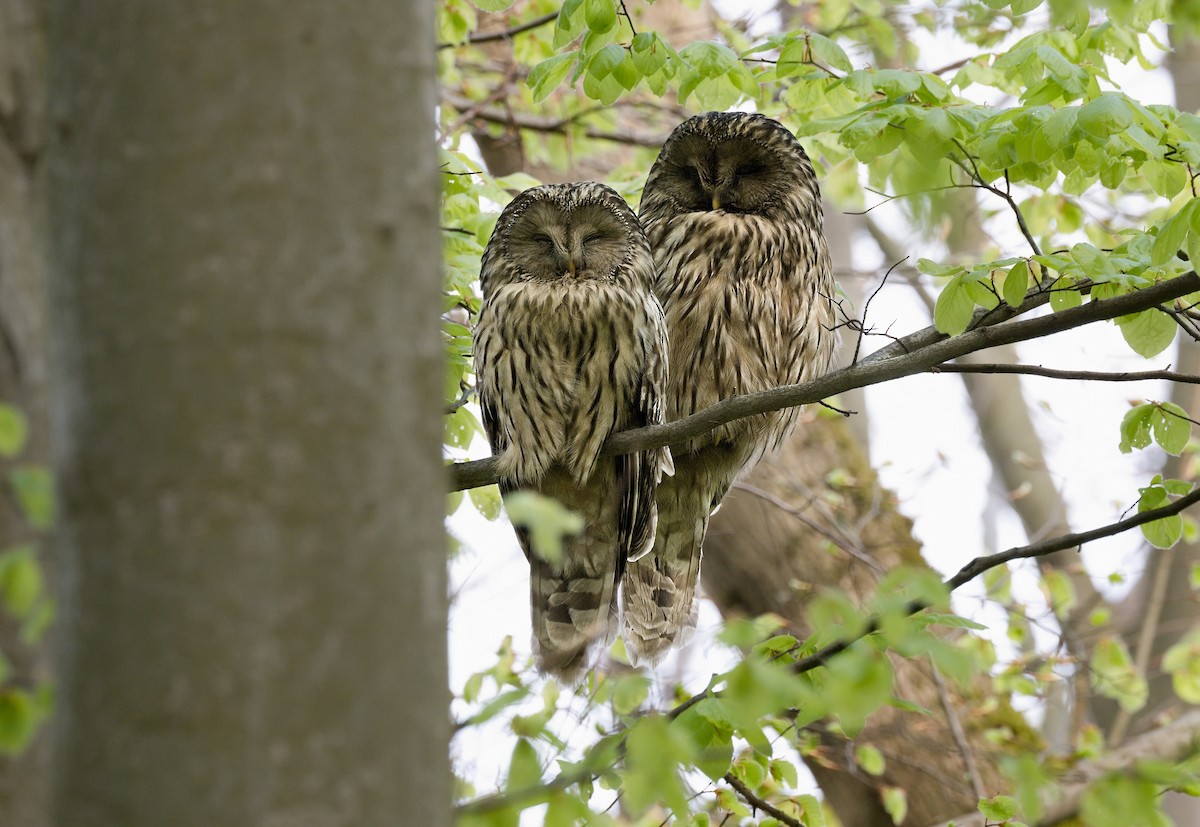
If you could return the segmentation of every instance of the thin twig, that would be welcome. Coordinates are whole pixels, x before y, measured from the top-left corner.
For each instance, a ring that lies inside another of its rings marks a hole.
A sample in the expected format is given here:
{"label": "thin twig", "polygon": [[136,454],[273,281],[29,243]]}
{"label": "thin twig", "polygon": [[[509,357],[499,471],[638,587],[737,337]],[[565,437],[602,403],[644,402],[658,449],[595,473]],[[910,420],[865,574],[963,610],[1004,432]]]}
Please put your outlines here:
{"label": "thin twig", "polygon": [[[1150,661],[1154,644],[1165,603],[1167,590],[1175,555],[1173,549],[1163,549],[1155,553],[1155,568],[1150,592],[1142,619],[1135,651],[1135,667],[1138,674],[1145,675]],[[1124,740],[1133,715],[1122,705],[1110,730],[1107,743],[1111,748],[1119,744]]]}
{"label": "thin twig", "polygon": [[930,368],[929,373],[988,374],[1013,374],[1032,375],[1060,379],[1117,382],[1128,382],[1148,380],[1161,380],[1192,384],[1200,384],[1200,376],[1175,372],[1168,370],[1158,370],[1135,372],[1105,372],[1081,370],[1062,370],[1029,365],[984,363],[976,364],[947,363]]}
{"label": "thin twig", "polygon": [[[960,167],[971,174],[978,186],[989,191],[1005,200],[1015,215],[1021,231],[1029,244],[1035,255],[1041,255],[1040,249],[1032,234],[1020,209],[1010,192],[1002,190],[990,184],[984,180],[974,159],[959,140],[954,138],[954,142],[970,164],[971,169],[967,170],[960,160],[954,159]],[[1007,184],[1007,171],[1005,175]]]}
{"label": "thin twig", "polygon": [[929,665],[951,731],[961,755],[976,798],[981,799],[987,797],[987,792],[982,780],[974,755],[950,696],[946,682],[931,657]]}
{"label": "thin twig", "polygon": [[740,481],[733,484],[733,488],[744,491],[773,505],[796,519],[831,542],[838,548],[881,575],[887,570],[866,552],[843,539],[834,532],[822,526],[786,501],[770,493],[747,482]]}
{"label": "thin twig", "polygon": [[[444,90],[441,96],[443,101],[461,112],[472,111],[472,117],[488,122],[546,133],[566,134],[577,117],[564,119],[507,111],[501,108],[489,106],[478,106],[477,102]],[[606,132],[591,126],[584,126],[583,131],[588,138],[635,146],[661,148],[667,136],[628,132]]]}
{"label": "thin twig", "polygon": [[886,284],[888,278],[895,269],[907,261],[908,256],[906,255],[891,265],[885,273],[879,284],[868,298],[864,304],[858,337],[855,345],[855,349],[851,361],[851,365],[857,364],[863,337],[866,331],[866,325],[870,304]]}
{"label": "thin twig", "polygon": [[467,45],[508,39],[515,35],[537,28],[556,19],[559,15],[558,11],[553,11],[545,14],[521,24],[505,29],[497,31],[473,33],[469,35],[465,43],[439,43],[436,48],[440,50]]}
{"label": "thin twig", "polygon": [[752,790],[731,772],[724,774],[724,780],[732,786],[751,806],[767,813],[790,827],[804,827],[803,823],[754,794]]}

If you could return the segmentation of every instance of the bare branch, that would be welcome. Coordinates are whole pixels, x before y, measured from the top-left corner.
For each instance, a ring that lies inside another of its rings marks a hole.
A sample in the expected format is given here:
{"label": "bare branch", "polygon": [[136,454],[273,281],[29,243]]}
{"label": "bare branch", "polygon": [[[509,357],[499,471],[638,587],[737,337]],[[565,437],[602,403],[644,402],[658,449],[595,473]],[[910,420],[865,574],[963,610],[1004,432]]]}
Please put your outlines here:
{"label": "bare branch", "polygon": [[467,45],[508,39],[516,35],[539,27],[555,20],[558,16],[558,12],[554,11],[506,29],[497,31],[471,33],[464,43],[439,43],[436,48],[440,50]]}
{"label": "bare branch", "polygon": [[[571,118],[565,119],[522,113],[492,106],[481,106],[465,97],[443,90],[440,99],[461,112],[471,112],[473,117],[488,122],[541,132],[566,134],[574,122]],[[607,132],[591,126],[583,126],[584,134],[589,138],[636,146],[661,148],[667,135],[627,132]]]}
{"label": "bare branch", "polygon": [[762,810],[789,827],[804,827],[803,823],[754,794],[752,790],[731,772],[724,774],[724,780],[728,783],[753,807]]}
{"label": "bare branch", "polygon": [[1145,380],[1163,380],[1191,384],[1200,384],[1200,376],[1165,370],[1158,370],[1135,372],[1100,372],[1096,371],[1051,369],[1037,366],[1014,364],[963,364],[950,363],[932,367],[929,373],[954,373],[1015,374],[1032,375],[1058,379],[1119,382],[1129,382]]}
{"label": "bare branch", "polygon": [[[606,440],[602,454],[609,457],[652,448],[680,444],[737,419],[817,402],[835,394],[923,372],[970,352],[1045,336],[1096,321],[1104,320],[1146,309],[1200,289],[1200,278],[1193,272],[1129,294],[1088,303],[1045,316],[1027,319],[1011,318],[1048,301],[1047,291],[1033,291],[1016,311],[1005,305],[990,311],[977,310],[974,323],[980,326],[950,338],[930,327],[906,336],[855,364],[811,381],[727,399],[691,416],[666,424],[639,428],[612,435]],[[491,484],[498,480],[494,458],[449,465],[450,491]]]}

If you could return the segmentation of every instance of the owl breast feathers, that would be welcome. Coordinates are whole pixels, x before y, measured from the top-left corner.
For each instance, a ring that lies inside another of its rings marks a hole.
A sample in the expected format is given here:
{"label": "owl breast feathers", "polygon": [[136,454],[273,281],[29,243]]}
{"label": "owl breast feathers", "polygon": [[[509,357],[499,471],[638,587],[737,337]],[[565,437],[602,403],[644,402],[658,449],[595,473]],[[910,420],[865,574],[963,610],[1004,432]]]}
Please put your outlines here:
{"label": "owl breast feathers", "polygon": [[[816,175],[803,147],[782,124],[754,113],[708,113],[687,120],[672,132],[648,176],[639,214],[652,249],[656,273],[655,291],[664,307],[668,331],[670,375],[665,396],[668,421],[688,416],[726,398],[812,379],[828,371],[835,346],[834,286]],[[655,662],[695,623],[694,593],[708,518],[738,476],[790,431],[798,411],[794,409],[731,422],[673,450],[676,472],[658,488],[659,521],[652,552],[628,567],[623,602],[626,645],[634,661]]]}
{"label": "owl breast feathers", "polygon": [[654,449],[616,457],[602,457],[601,446],[612,432],[663,422],[667,361],[664,315],[653,289],[654,267],[647,241],[635,215],[617,193],[601,184],[542,185],[522,193],[501,213],[484,254],[481,269],[483,303],[475,333],[475,367],[484,428],[499,463],[502,493],[524,489],[551,497],[585,518],[582,533],[565,538],[561,560],[551,563],[539,555],[526,531],[517,533],[531,567],[531,600],[535,658],[539,669],[570,682],[579,678],[595,643],[609,640],[613,632],[617,590],[627,562],[648,551],[654,538],[657,514],[654,492],[663,470],[671,466],[667,449]]}

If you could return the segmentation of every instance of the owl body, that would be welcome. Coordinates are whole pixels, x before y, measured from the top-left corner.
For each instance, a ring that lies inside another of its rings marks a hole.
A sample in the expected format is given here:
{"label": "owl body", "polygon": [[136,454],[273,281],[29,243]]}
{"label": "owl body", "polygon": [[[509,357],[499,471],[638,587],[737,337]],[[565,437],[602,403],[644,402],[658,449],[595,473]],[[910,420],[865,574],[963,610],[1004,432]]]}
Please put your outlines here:
{"label": "owl body", "polygon": [[484,255],[481,273],[483,304],[475,333],[476,376],[484,426],[498,463],[502,493],[525,489],[551,497],[584,516],[583,532],[565,539],[562,561],[552,565],[534,553],[528,534],[518,529],[518,537],[531,565],[531,597],[535,658],[540,669],[571,682],[585,669],[591,644],[611,636],[617,589],[627,561],[649,550],[657,523],[654,489],[671,456],[664,448],[615,457],[600,457],[601,446],[610,433],[663,421],[662,391],[666,380],[665,324],[661,307],[652,290],[653,266],[646,239],[632,211],[614,191],[597,183],[539,186],[520,195],[502,213]]}
{"label": "owl body", "polygon": [[[666,399],[668,421],[688,416],[729,397],[805,381],[828,371],[836,343],[832,269],[824,235],[819,190],[811,164],[796,138],[776,121],[748,113],[708,113],[683,122],[669,138],[648,177],[640,213],[656,261],[656,291],[666,312],[671,370]],[[658,488],[659,522],[653,552],[629,567],[625,582],[624,611],[627,648],[635,660],[654,662],[695,623],[694,593],[708,518],[738,476],[787,435],[798,413],[790,409],[731,422],[674,449],[675,473]]]}

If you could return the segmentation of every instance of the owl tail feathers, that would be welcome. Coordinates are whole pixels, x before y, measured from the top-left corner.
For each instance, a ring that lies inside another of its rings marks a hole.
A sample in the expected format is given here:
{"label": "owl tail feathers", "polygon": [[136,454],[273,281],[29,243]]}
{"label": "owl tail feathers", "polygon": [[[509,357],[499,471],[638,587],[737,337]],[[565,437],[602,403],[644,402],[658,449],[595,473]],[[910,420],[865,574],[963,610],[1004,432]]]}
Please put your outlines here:
{"label": "owl tail feathers", "polygon": [[654,665],[662,659],[670,648],[685,641],[695,627],[697,615],[695,592],[700,567],[701,549],[708,522],[707,509],[670,509],[665,502],[660,502],[659,521],[654,550],[650,554],[628,565],[623,587],[624,634],[626,651],[633,665]]}
{"label": "owl tail feathers", "polygon": [[565,685],[574,686],[580,682],[593,659],[593,653],[608,645],[615,635],[616,599],[614,573],[605,572],[595,576],[577,572],[562,573],[540,558],[533,557],[531,561],[531,600],[534,660],[539,671],[556,678]]}

